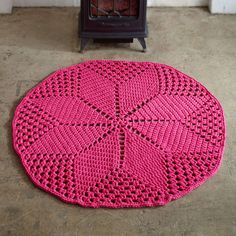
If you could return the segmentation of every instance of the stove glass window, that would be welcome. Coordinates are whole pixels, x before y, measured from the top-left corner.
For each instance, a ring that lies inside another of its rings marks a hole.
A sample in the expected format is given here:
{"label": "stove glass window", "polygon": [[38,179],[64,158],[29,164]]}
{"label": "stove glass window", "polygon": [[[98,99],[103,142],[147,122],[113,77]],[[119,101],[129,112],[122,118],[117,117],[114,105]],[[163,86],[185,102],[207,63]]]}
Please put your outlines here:
{"label": "stove glass window", "polygon": [[107,17],[111,18],[115,17],[133,17],[137,18],[138,16],[139,0],[90,0],[90,17],[94,18],[103,17]]}

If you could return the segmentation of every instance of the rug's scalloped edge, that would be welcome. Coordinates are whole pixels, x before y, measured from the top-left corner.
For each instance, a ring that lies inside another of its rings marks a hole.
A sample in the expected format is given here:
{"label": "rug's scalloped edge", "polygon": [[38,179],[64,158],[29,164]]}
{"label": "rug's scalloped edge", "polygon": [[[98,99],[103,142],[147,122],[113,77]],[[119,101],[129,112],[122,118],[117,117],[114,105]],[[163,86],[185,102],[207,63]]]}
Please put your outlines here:
{"label": "rug's scalloped edge", "polygon": [[222,163],[226,142],[226,126],[224,110],[217,98],[203,85],[195,79],[188,75],[182,72],[175,68],[165,64],[153,62],[136,61],[118,60],[112,60],[115,61],[122,62],[147,63],[163,66],[174,70],[184,75],[193,80],[202,86],[207,92],[211,96],[216,100],[221,109],[223,114],[224,132],[223,141],[224,143],[220,151],[219,159],[215,168],[207,175],[200,181],[199,181],[178,194],[174,195],[166,201],[154,203],[146,203],[142,204],[138,203],[123,205],[106,204],[92,204],[88,205],[79,199],[75,200],[76,201],[69,200],[62,196],[61,194],[43,186],[31,175],[29,170],[25,164],[23,158],[15,144],[14,139],[16,129],[15,128],[16,119],[16,115],[22,105],[27,101],[29,96],[38,86],[43,84],[57,73],[66,69],[76,68],[78,65],[87,63],[93,61],[99,62],[100,61],[112,61],[110,60],[88,60],[71,66],[62,68],[50,74],[26,93],[17,106],[14,112],[12,122],[12,144],[13,148],[20,159],[25,171],[25,172],[34,185],[39,188],[55,197],[56,197],[66,203],[78,205],[88,208],[135,208],[150,207],[163,206],[172,201],[180,198],[186,195],[204,183],[216,174],[220,167]]}

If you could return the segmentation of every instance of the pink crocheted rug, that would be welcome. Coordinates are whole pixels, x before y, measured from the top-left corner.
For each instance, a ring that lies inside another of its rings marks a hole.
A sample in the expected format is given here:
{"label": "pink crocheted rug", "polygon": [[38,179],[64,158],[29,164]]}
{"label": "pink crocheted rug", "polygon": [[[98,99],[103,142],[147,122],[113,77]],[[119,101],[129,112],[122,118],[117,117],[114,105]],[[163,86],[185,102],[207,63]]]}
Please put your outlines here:
{"label": "pink crocheted rug", "polygon": [[88,61],[58,71],[51,75],[30,91],[17,107],[13,122],[13,144],[27,173],[35,185],[67,202],[77,204],[86,207],[108,207],[113,208],[154,206],[163,205],[188,193],[204,182],[217,171],[221,162],[225,138],[225,128],[223,111],[218,101],[208,90],[195,80],[171,67],[166,65],[147,62],[107,61]]}

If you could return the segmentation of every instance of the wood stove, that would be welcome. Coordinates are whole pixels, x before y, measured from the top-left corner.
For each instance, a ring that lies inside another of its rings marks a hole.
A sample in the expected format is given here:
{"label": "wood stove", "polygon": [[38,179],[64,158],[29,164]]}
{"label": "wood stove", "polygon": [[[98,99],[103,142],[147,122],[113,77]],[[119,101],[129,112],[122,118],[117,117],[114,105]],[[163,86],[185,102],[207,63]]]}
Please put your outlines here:
{"label": "wood stove", "polygon": [[121,42],[133,42],[133,38],[137,38],[145,52],[146,48],[146,44],[145,39],[147,36],[146,11],[147,9],[147,0],[81,0],[80,23],[79,21],[80,28],[79,33],[80,31],[81,43],[80,50],[83,51],[87,44],[89,39],[100,40],[109,40]]}

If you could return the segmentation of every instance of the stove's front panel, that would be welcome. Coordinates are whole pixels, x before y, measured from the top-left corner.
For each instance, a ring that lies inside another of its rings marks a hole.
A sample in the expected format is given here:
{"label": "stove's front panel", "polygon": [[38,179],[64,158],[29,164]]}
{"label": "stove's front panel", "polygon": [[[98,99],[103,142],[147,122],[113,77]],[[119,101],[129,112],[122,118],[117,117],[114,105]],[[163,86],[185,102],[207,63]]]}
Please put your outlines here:
{"label": "stove's front panel", "polygon": [[129,33],[136,32],[142,32],[145,30],[146,22],[146,12],[147,0],[82,0],[81,9],[81,28],[83,32],[104,32],[108,33],[129,32]]}

